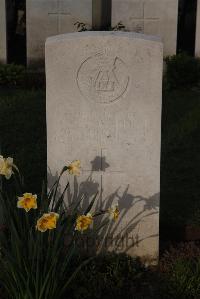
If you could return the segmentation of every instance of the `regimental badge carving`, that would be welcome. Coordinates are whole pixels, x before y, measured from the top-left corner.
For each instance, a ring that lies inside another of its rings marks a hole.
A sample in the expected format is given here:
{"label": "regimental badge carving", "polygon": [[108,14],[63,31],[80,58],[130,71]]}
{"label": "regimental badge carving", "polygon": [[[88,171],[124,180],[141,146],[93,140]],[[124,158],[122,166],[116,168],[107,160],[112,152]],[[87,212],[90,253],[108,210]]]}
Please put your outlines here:
{"label": "regimental badge carving", "polygon": [[125,92],[128,86],[129,82],[128,68],[127,67],[123,60],[118,57],[111,57],[104,54],[98,54],[94,56],[87,58],[81,65],[78,71],[77,76],[77,83],[81,93],[85,98],[96,102],[104,104],[108,104],[118,100]]}

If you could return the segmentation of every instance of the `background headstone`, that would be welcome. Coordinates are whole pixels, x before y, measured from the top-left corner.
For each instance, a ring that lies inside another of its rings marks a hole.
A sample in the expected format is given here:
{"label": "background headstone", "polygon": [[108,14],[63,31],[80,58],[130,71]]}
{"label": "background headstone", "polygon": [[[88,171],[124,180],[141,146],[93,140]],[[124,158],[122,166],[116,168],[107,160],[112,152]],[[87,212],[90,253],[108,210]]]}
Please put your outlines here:
{"label": "background headstone", "polygon": [[6,63],[7,61],[7,46],[6,23],[6,11],[5,0],[0,0],[0,62],[2,63]]}
{"label": "background headstone", "polygon": [[[118,201],[121,212],[120,220],[115,225],[111,224],[107,231],[102,232],[101,240],[112,243],[111,247],[117,250],[145,257],[149,261],[157,260],[158,254],[159,226],[160,159],[161,115],[162,79],[162,62],[163,58],[162,45],[158,39],[134,33],[106,32],[87,32],[62,35],[47,39],[46,46],[47,109],[47,131],[48,173],[49,178],[55,178],[63,166],[75,159],[80,159],[82,164],[82,174],[75,185],[75,194],[80,194],[82,189],[89,196],[96,193],[97,189],[101,190],[98,203],[107,208]],[[65,177],[63,185],[67,181]]]}
{"label": "background headstone", "polygon": [[178,12],[178,0],[116,0],[112,0],[112,26],[116,26],[117,23],[121,21],[128,31],[133,31],[150,35],[155,35],[161,37],[164,44],[164,55],[171,55],[176,54],[177,34]]}
{"label": "background headstone", "polygon": [[33,65],[35,64],[40,65],[44,64],[44,49],[45,41],[47,37],[63,33],[72,32],[77,31],[77,27],[73,24],[77,22],[84,22],[87,25],[91,25],[92,21],[92,0],[27,0],[26,7],[27,33],[27,61],[28,65]]}
{"label": "background headstone", "polygon": [[200,0],[197,0],[197,11],[196,26],[196,35],[195,50],[195,56],[200,57]]}

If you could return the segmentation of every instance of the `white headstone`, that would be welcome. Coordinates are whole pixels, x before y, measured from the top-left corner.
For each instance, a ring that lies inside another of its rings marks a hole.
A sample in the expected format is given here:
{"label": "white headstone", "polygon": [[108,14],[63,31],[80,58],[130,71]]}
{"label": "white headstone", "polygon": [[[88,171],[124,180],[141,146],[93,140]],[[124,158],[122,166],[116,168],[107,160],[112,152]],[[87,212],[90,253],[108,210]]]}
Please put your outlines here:
{"label": "white headstone", "polygon": [[114,26],[121,21],[128,31],[132,31],[146,34],[155,35],[161,37],[164,44],[164,55],[171,55],[176,54],[177,36],[178,10],[178,0],[112,0],[112,26]]}
{"label": "white headstone", "polygon": [[87,25],[91,25],[92,21],[92,0],[26,0],[26,11],[27,33],[27,59],[28,65],[33,65],[35,64],[40,65],[44,64],[44,53],[45,41],[47,37],[59,34],[77,31],[77,27],[74,25],[77,21],[85,23]]}
{"label": "white headstone", "polygon": [[195,55],[196,57],[200,57],[200,0],[197,0],[197,9],[196,24],[196,35],[195,50]]}
{"label": "white headstone", "polygon": [[88,189],[97,186],[102,192],[100,198],[105,208],[118,201],[121,212],[120,220],[110,228],[107,239],[112,239],[114,243],[120,240],[120,250],[131,254],[145,257],[150,261],[156,260],[158,256],[159,226],[160,159],[161,114],[162,80],[162,63],[163,59],[162,44],[157,38],[134,33],[106,32],[84,32],[57,36],[47,39],[46,46],[47,109],[47,133],[48,169],[53,177],[66,163],[79,158],[82,164],[82,175],[78,178],[79,184],[87,189],[88,195],[93,192]]}
{"label": "white headstone", "polygon": [[6,63],[7,59],[7,42],[6,25],[6,11],[5,0],[0,0],[0,63]]}

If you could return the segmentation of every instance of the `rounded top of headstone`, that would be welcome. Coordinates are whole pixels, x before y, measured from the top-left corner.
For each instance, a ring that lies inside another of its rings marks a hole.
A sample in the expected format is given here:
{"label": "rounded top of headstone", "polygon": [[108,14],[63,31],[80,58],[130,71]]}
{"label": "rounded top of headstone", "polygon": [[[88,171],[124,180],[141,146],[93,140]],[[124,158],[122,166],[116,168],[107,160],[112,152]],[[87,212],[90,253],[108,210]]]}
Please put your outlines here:
{"label": "rounded top of headstone", "polygon": [[61,41],[68,39],[74,39],[93,38],[98,38],[96,37],[103,38],[108,38],[106,37],[113,38],[117,38],[117,37],[121,38],[136,39],[160,43],[162,44],[161,38],[157,36],[141,34],[141,33],[132,32],[112,31],[87,31],[83,32],[79,32],[62,34],[54,36],[48,37],[46,41],[46,44],[53,43]]}

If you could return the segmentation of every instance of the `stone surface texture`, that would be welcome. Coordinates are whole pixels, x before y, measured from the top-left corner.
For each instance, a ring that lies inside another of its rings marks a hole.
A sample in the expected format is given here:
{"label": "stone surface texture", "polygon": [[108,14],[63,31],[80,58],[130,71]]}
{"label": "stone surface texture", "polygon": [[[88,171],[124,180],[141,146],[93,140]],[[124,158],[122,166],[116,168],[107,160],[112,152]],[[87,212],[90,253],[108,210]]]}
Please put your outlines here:
{"label": "stone surface texture", "polygon": [[[126,252],[132,255],[138,255],[150,262],[156,261],[158,256],[159,232],[160,158],[161,122],[162,74],[163,53],[162,44],[158,38],[135,33],[99,32],[87,32],[83,33],[72,33],[49,38],[46,43],[47,112],[48,170],[49,185],[55,179],[63,166],[75,159],[81,159],[82,173],[77,179],[69,177],[73,191],[78,198],[84,192],[85,200],[89,202],[94,194],[99,190],[97,205],[107,209],[118,202],[120,210],[120,219],[115,223],[111,221],[108,228],[102,231],[99,236],[103,248]],[[68,179],[67,173],[60,187],[63,188]],[[99,244],[98,249],[102,249]]]}
{"label": "stone surface texture", "polygon": [[52,36],[59,34],[77,31],[77,27],[73,24],[77,22],[82,22],[88,25],[91,25],[92,19],[92,0],[27,0],[26,3],[27,36],[27,59],[28,65],[42,65],[44,62],[44,53],[45,41],[47,37]]}
{"label": "stone surface texture", "polygon": [[133,31],[146,34],[155,35],[161,37],[164,44],[164,55],[172,55],[176,53],[177,35],[178,11],[178,0],[116,0],[112,0],[112,25],[114,26],[121,21],[125,26],[128,31]]}
{"label": "stone surface texture", "polygon": [[7,45],[6,28],[6,13],[5,0],[0,0],[0,62],[2,63],[6,63],[7,59]]}

